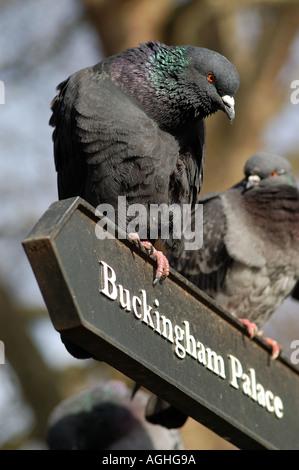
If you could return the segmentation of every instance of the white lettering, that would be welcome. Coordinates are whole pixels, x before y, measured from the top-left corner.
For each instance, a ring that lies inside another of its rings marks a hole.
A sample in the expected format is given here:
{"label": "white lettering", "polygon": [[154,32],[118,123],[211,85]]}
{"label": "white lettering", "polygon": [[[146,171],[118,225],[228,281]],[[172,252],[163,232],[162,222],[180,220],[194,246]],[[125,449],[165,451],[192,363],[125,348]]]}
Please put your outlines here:
{"label": "white lettering", "polygon": [[185,342],[186,352],[194,358],[197,359],[196,348],[196,341],[193,335],[190,334],[190,329],[189,322],[187,321],[183,321],[183,322],[185,326]]}
{"label": "white lettering", "polygon": [[256,402],[262,407],[267,409],[267,412],[274,413],[277,418],[281,419],[283,416],[283,402],[279,396],[275,396],[273,392],[269,390],[265,391],[265,387],[256,381],[256,371],[252,368],[249,369],[249,375],[243,372],[242,364],[236,357],[232,355],[228,355],[230,362],[230,385],[237,389],[239,388],[238,380],[240,379],[243,381],[242,390],[245,395],[252,398]]}
{"label": "white lettering", "polygon": [[217,375],[223,378],[224,379],[226,378],[225,371],[225,367],[223,358],[214,351],[213,352],[210,348],[206,348],[207,358],[207,365],[206,367]]}
{"label": "white lettering", "polygon": [[243,373],[242,376],[243,384],[242,389],[244,394],[247,396],[251,397],[251,384],[249,376],[247,374]]}
{"label": "white lettering", "polygon": [[[158,311],[154,311],[154,313],[156,317],[156,325],[155,332],[159,334],[161,334],[160,325],[160,315]],[[154,301],[154,305],[157,307],[159,307],[159,303],[158,299],[155,299]]]}
{"label": "white lettering", "polygon": [[133,296],[132,301],[133,311],[136,318],[141,319],[142,317],[142,313],[140,313],[137,309],[136,303],[138,302],[138,303],[141,307],[142,302],[141,301],[137,296]]}
{"label": "white lettering", "polygon": [[184,359],[186,356],[186,350],[182,344],[179,342],[182,341],[184,338],[184,330],[177,325],[176,324],[174,328],[175,340],[175,352],[177,356],[181,359]]}
{"label": "white lettering", "polygon": [[262,385],[258,383],[256,387],[257,393],[257,400],[258,404],[264,407],[266,406],[265,391],[264,387]]}
{"label": "white lettering", "polygon": [[106,456],[102,458],[102,464],[105,465],[127,465],[131,468],[135,465],[136,459],[138,457],[126,457],[109,454],[109,456]]}
{"label": "white lettering", "polygon": [[128,289],[124,289],[124,287],[120,284],[118,285],[119,293],[119,302],[121,307],[127,311],[131,311],[131,306],[130,293]]}
{"label": "white lettering", "polygon": [[204,365],[205,367],[207,364],[206,355],[206,351],[204,346],[201,342],[197,342],[197,349],[198,347],[197,358],[198,362]]}
{"label": "white lettering", "polygon": [[274,412],[274,406],[273,401],[274,403],[274,397],[273,393],[269,390],[268,389],[265,393],[265,400],[266,408],[270,413]]}
{"label": "white lettering", "polygon": [[[167,318],[163,315],[161,316],[163,328],[162,332],[162,336],[168,340],[173,343],[174,342],[173,333],[173,329],[172,322]],[[167,331],[168,329],[168,333]]]}
{"label": "white lettering", "polygon": [[281,419],[282,418],[284,413],[283,412],[284,406],[283,408],[283,403],[280,397],[279,396],[275,396],[274,401],[274,412],[277,417],[277,418]]}
{"label": "white lettering", "polygon": [[143,318],[142,321],[148,325],[153,329],[154,329],[154,324],[151,316],[150,313],[152,309],[152,307],[147,304],[147,299],[146,292],[143,288],[141,291],[142,297],[143,314]]}
{"label": "white lettering", "polygon": [[236,380],[242,378],[243,370],[242,365],[240,361],[234,356],[232,355],[228,355],[228,356],[230,360],[230,376],[231,380],[230,381],[230,385],[237,389],[239,388],[238,381]]}
{"label": "white lettering", "polygon": [[115,283],[116,281],[116,274],[112,267],[111,267],[106,263],[104,261],[100,261],[103,267],[103,269],[104,287],[99,291],[108,297],[112,300],[116,300],[117,298],[117,288]]}
{"label": "white lettering", "polygon": [[156,317],[156,325],[155,332],[159,334],[160,335],[161,335],[160,322],[160,315],[158,311],[154,311],[154,313]]}
{"label": "white lettering", "polygon": [[[158,310],[153,310],[152,305],[158,308],[160,304],[158,299],[155,299],[151,305],[148,301],[148,292],[144,289],[140,289],[140,297],[136,295],[132,295],[129,289],[125,289],[122,284],[117,284],[116,274],[113,268],[104,261],[99,261],[101,268],[101,284],[100,293],[112,300],[116,300],[122,309],[133,314],[135,318],[147,325],[156,333],[170,342],[174,344],[174,354],[180,359],[184,359],[187,355],[194,359],[208,370],[220,377],[226,379],[225,359],[219,354],[196,339],[192,332],[192,324],[186,320],[182,320],[183,327],[172,323],[172,321],[164,315],[160,314]],[[275,395],[271,390],[267,390],[262,384],[257,382],[256,372],[254,368],[248,368],[247,372],[243,372],[243,367],[241,361],[233,355],[229,353],[229,384],[244,395],[250,398],[261,407],[266,409],[270,413],[281,419],[284,415],[284,408],[283,403],[280,397]],[[299,341],[293,341],[293,347],[299,347]],[[1,345],[3,344],[0,340],[0,364],[1,362]]]}
{"label": "white lettering", "polygon": [[256,384],[256,377],[255,370],[252,368],[249,369],[250,374],[251,390],[252,390],[251,394],[251,398],[255,401],[257,401]]}

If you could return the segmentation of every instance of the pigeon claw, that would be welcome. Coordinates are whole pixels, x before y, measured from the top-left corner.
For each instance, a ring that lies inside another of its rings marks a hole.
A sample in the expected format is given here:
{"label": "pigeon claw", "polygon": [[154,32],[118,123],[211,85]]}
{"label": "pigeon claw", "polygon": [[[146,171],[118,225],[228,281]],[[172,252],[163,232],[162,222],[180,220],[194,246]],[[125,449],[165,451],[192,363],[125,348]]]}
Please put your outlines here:
{"label": "pigeon claw", "polygon": [[[258,334],[258,335],[262,336],[264,334],[263,333],[259,331],[257,325],[253,323],[246,319],[239,319],[240,322],[246,326],[249,335],[251,339]],[[271,359],[276,360],[279,355],[281,351],[282,347],[276,341],[272,339],[267,337],[268,338],[262,338],[271,346],[272,350]]]}
{"label": "pigeon claw", "polygon": [[150,256],[156,259],[157,263],[156,275],[152,285],[155,285],[161,280],[165,278],[169,275],[169,264],[168,260],[162,252],[155,249],[151,242],[147,241],[140,241],[139,235],[136,233],[130,233],[129,236],[139,247],[142,246],[148,251]]}
{"label": "pigeon claw", "polygon": [[154,257],[156,259],[157,263],[157,267],[156,274],[155,278],[153,282],[153,285],[155,285],[161,280],[165,278],[169,275],[169,263],[167,259],[164,254],[160,251],[156,250],[153,246],[149,241],[142,241],[141,244],[145,249],[149,251],[150,256]]}
{"label": "pigeon claw", "polygon": [[258,332],[258,328],[256,324],[249,321],[250,320],[244,319],[239,319],[240,322],[246,326],[250,339],[251,339],[255,336],[256,336]]}
{"label": "pigeon claw", "polygon": [[267,337],[263,339],[272,347],[272,353],[271,357],[273,360],[277,359],[280,353],[282,348],[281,347],[276,341],[272,339]]}
{"label": "pigeon claw", "polygon": [[128,236],[129,239],[133,241],[136,245],[138,245],[139,248],[141,248],[141,243],[138,233],[129,233]]}

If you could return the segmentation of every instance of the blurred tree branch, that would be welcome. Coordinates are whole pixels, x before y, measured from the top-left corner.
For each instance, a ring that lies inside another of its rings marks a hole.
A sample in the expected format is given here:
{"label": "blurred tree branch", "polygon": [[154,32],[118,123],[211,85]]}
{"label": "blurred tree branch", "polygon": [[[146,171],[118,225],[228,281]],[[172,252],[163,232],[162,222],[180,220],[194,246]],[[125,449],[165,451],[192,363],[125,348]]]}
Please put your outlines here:
{"label": "blurred tree branch", "polygon": [[174,9],[172,0],[82,0],[86,10],[87,16],[98,32],[100,37],[105,55],[109,56],[129,47],[135,46],[150,39],[165,40],[165,26],[169,20],[169,16]]}
{"label": "blurred tree branch", "polygon": [[207,180],[205,186],[205,190],[225,189],[240,178],[243,166],[248,157],[262,148],[261,137],[267,121],[278,112],[282,105],[289,97],[278,82],[278,77],[288,58],[290,47],[298,31],[299,7],[288,9],[280,6],[273,24],[264,30],[256,52],[246,55],[246,61],[242,60],[235,62],[241,76],[241,85],[236,97],[236,118],[233,124],[229,129],[224,124],[222,116],[216,116],[208,121],[208,155],[206,169]]}
{"label": "blurred tree branch", "polygon": [[44,439],[46,433],[48,418],[49,414],[57,403],[62,399],[58,388],[57,379],[57,374],[46,365],[41,357],[40,352],[35,348],[27,331],[27,326],[25,318],[21,312],[14,304],[7,290],[0,283],[0,325],[1,339],[5,345],[5,358],[12,366],[20,381],[25,400],[33,409],[35,416],[35,426],[31,434],[32,437]]}

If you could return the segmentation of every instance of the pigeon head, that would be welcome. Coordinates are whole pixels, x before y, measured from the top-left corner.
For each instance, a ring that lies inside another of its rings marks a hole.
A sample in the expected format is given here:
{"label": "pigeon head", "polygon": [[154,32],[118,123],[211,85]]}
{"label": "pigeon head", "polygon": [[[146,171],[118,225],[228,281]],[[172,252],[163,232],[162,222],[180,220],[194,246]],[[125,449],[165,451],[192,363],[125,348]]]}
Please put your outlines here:
{"label": "pigeon head", "polygon": [[223,110],[230,120],[233,121],[235,116],[234,101],[234,96],[239,86],[240,82],[239,75],[235,67],[222,55],[212,50],[190,46],[185,46],[186,56],[189,60],[189,63],[185,70],[183,77],[187,85],[193,89],[198,112],[205,117],[219,110]]}
{"label": "pigeon head", "polygon": [[292,172],[292,168],[288,160],[280,156],[267,153],[261,152],[253,155],[248,159],[244,167],[244,171],[246,184],[246,190],[250,189],[257,186],[280,185],[287,185],[296,186]]}
{"label": "pigeon head", "polygon": [[122,88],[139,100],[150,116],[157,120],[162,127],[169,129],[178,127],[198,118],[204,118],[220,110],[224,111],[231,121],[235,118],[234,101],[234,96],[239,86],[239,76],[235,67],[223,56],[216,52],[203,48],[192,46],[170,46],[154,41],[142,44],[137,48],[128,49],[117,56],[110,62],[109,66],[113,76]]}

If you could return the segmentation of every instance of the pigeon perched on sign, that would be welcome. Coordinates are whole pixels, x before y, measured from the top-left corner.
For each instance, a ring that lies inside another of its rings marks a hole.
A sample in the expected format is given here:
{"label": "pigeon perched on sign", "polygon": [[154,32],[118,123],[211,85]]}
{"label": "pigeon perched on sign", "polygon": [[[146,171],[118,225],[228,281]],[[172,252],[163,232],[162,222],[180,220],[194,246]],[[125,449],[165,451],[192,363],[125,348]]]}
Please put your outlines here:
{"label": "pigeon perched on sign", "polygon": [[[72,75],[58,86],[58,93],[51,105],[53,113],[49,123],[56,128],[53,133],[55,163],[58,176],[58,191],[60,200],[79,195],[95,207],[101,204],[109,204],[114,208],[117,222],[119,214],[118,208],[119,196],[125,196],[127,207],[135,203],[143,205],[150,215],[149,205],[194,204],[201,186],[205,153],[205,131],[204,118],[218,110],[223,110],[232,122],[235,116],[233,96],[239,87],[239,76],[235,68],[225,57],[211,50],[190,46],[168,46],[154,41],[127,50],[106,59],[94,66],[83,69]],[[168,260],[153,248],[150,237],[150,218],[148,218],[144,247],[152,251],[158,262],[157,279],[169,274]],[[129,218],[121,223],[127,227]],[[168,241],[171,245],[171,228]]]}
{"label": "pigeon perched on sign", "polygon": [[[240,319],[247,326],[250,336],[254,335],[293,290],[299,278],[299,193],[294,180],[290,163],[284,157],[263,153],[257,153],[249,158],[244,167],[245,178],[231,189],[221,192],[210,193],[199,198],[198,204],[203,204],[203,244],[200,249],[192,251],[182,251],[178,257],[170,256],[170,264],[180,273],[216,300],[219,305]],[[269,338],[264,338],[272,345],[273,357],[278,357],[280,346]]]}
{"label": "pigeon perched on sign", "polygon": [[144,417],[145,409],[148,399],[148,394],[142,391],[137,392],[136,396],[131,401],[131,391],[123,382],[113,380],[99,383],[88,390],[59,403],[50,416],[47,436],[47,440],[50,450],[164,450],[180,450],[184,448],[182,438],[179,431],[166,429],[149,423]]}
{"label": "pigeon perched on sign", "polygon": [[[146,207],[148,214],[150,205],[195,204],[202,182],[203,167],[205,159],[205,129],[204,118],[220,109],[233,121],[235,115],[233,96],[239,87],[239,76],[234,66],[223,56],[207,49],[190,46],[169,47],[159,42],[149,42],[106,59],[94,66],[78,71],[58,86],[58,93],[51,105],[53,113],[49,123],[55,127],[53,134],[55,163],[58,176],[58,192],[60,200],[79,195],[95,207],[101,204],[109,204],[115,209],[115,220],[118,220],[118,196],[125,196],[127,206],[137,203]],[[167,258],[153,247],[149,232],[150,224],[148,220],[145,240],[141,242],[157,259],[156,281],[168,275],[169,269]],[[92,356],[60,335],[68,351],[77,358],[87,358]],[[171,226],[167,243],[171,248]],[[136,240],[136,234],[131,237]]]}

